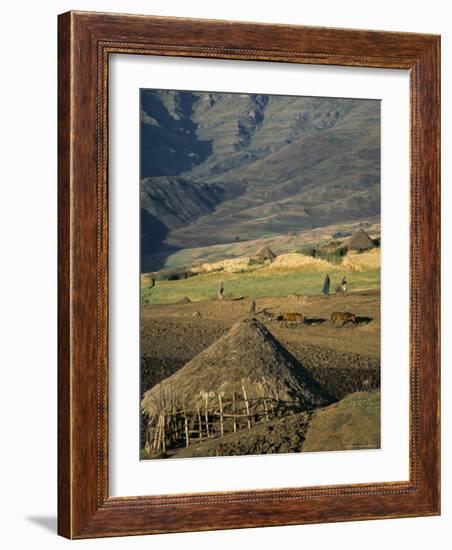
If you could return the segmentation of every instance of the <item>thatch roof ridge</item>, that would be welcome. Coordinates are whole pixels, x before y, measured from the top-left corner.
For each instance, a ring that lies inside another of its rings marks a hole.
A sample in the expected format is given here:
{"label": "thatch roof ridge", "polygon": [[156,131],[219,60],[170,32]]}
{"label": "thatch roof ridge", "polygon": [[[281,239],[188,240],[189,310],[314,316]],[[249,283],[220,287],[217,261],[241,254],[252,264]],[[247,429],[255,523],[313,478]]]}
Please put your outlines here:
{"label": "thatch roof ridge", "polygon": [[369,236],[364,229],[361,228],[353,234],[348,241],[347,245],[349,249],[362,250],[366,250],[377,247],[375,243]]}
{"label": "thatch roof ridge", "polygon": [[235,392],[242,393],[242,384],[246,384],[246,390],[249,399],[262,397],[262,380],[266,391],[271,393],[276,400],[296,402],[306,409],[331,402],[331,398],[299,363],[268,330],[262,323],[253,318],[239,321],[233,325],[229,331],[213,344],[196,356],[178,371],[144,394],[141,407],[148,413],[155,413],[155,405],[160,393],[171,394],[173,400],[180,406],[191,408],[203,403],[205,399],[218,399],[219,392],[226,399]]}
{"label": "thatch roof ridge", "polygon": [[270,249],[268,245],[266,245],[260,249],[257,253],[256,255],[265,259],[272,259],[276,258],[276,254]]}

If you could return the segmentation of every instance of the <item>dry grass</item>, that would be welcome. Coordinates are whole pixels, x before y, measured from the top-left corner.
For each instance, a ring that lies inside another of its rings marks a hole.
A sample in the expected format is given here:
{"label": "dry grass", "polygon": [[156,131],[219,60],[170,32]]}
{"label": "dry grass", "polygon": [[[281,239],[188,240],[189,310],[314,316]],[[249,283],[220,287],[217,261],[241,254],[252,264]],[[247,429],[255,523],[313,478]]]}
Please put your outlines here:
{"label": "dry grass", "polygon": [[376,248],[363,253],[349,252],[342,262],[342,267],[346,269],[347,271],[358,272],[374,270],[379,270],[381,265],[380,258],[380,248]]}
{"label": "dry grass", "polygon": [[380,391],[375,392],[358,392],[350,394],[341,401],[328,407],[317,410],[307,431],[302,451],[327,451],[361,449],[380,449]]}
{"label": "dry grass", "polygon": [[[201,264],[193,267],[191,271],[195,273],[209,273],[217,271],[223,271],[229,273],[239,273],[244,271],[248,271],[253,269],[252,263],[250,257],[239,257],[241,258],[229,259],[211,263],[207,262]],[[259,267],[258,265],[255,265],[254,268]]]}
{"label": "dry grass", "polygon": [[316,272],[335,271],[340,269],[339,266],[325,260],[308,256],[298,253],[288,253],[280,255],[269,265],[260,272],[280,270],[291,270]]}
{"label": "dry grass", "polygon": [[253,263],[251,257],[242,257],[234,259],[230,259],[212,263],[203,263],[191,269],[195,273],[209,273],[221,271],[228,273],[242,273],[259,269],[259,273],[264,274],[268,272],[296,270],[300,272],[306,271],[315,272],[324,272],[329,271],[334,272],[348,270],[346,271],[359,272],[380,269],[380,249],[373,249],[363,253],[349,252],[340,264],[330,262],[324,259],[311,257],[295,252],[280,254],[272,263],[262,266]]}
{"label": "dry grass", "polygon": [[148,273],[143,273],[140,275],[140,279],[141,287],[142,289],[150,284],[151,275]]}

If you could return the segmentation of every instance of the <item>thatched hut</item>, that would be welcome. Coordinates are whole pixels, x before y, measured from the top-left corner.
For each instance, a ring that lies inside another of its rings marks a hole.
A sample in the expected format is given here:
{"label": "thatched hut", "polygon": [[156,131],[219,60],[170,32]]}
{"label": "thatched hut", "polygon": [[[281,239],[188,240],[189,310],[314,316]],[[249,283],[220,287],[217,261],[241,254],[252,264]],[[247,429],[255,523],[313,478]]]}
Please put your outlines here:
{"label": "thatched hut", "polygon": [[363,229],[360,229],[352,235],[349,240],[346,246],[347,246],[348,250],[352,250],[362,252],[360,251],[365,251],[376,247],[375,243]]}
{"label": "thatched hut", "polygon": [[[161,444],[157,443],[164,437],[167,445],[178,445],[214,435],[219,435],[249,427],[256,422],[295,410],[307,410],[332,402],[331,398],[299,363],[257,319],[247,319],[235,323],[228,333],[195,357],[177,372],[146,392],[141,403],[143,412],[148,418],[147,446],[161,450]],[[165,434],[156,436],[156,428],[164,425]]]}
{"label": "thatched hut", "polygon": [[272,261],[276,258],[276,254],[274,254],[272,250],[267,246],[266,246],[259,250],[259,251],[256,255],[257,258],[262,261]]}

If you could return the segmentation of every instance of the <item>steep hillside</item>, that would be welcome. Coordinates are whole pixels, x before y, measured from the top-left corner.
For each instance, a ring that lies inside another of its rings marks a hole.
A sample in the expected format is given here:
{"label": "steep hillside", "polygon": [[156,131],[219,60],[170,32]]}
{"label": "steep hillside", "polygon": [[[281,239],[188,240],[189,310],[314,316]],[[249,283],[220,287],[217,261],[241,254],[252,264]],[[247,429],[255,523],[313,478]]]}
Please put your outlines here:
{"label": "steep hillside", "polygon": [[141,222],[142,250],[144,256],[157,251],[171,229],[186,228],[193,221],[212,212],[223,202],[228,201],[240,195],[244,191],[244,186],[239,184],[230,184],[216,183],[212,184],[196,183],[182,178],[161,176],[141,179],[141,202],[142,218]]}
{"label": "steep hillside", "polygon": [[144,263],[156,268],[155,253],[188,248],[208,246],[248,240],[372,217],[380,214],[380,102],[375,100],[273,96],[253,94],[236,94],[143,90],[141,96],[141,142],[142,208],[148,214],[146,231],[142,230]]}

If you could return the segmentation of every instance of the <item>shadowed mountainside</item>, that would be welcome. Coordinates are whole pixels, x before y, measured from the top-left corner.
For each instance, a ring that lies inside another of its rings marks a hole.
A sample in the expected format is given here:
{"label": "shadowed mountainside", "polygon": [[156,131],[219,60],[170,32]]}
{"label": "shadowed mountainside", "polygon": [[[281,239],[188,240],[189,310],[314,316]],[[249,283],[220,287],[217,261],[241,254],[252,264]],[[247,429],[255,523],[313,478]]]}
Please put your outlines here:
{"label": "shadowed mountainside", "polygon": [[167,251],[247,240],[371,217],[380,214],[380,102],[375,100],[274,96],[254,94],[238,94],[141,90],[141,187],[142,207],[149,215],[143,240],[143,269],[157,269],[156,258]]}

